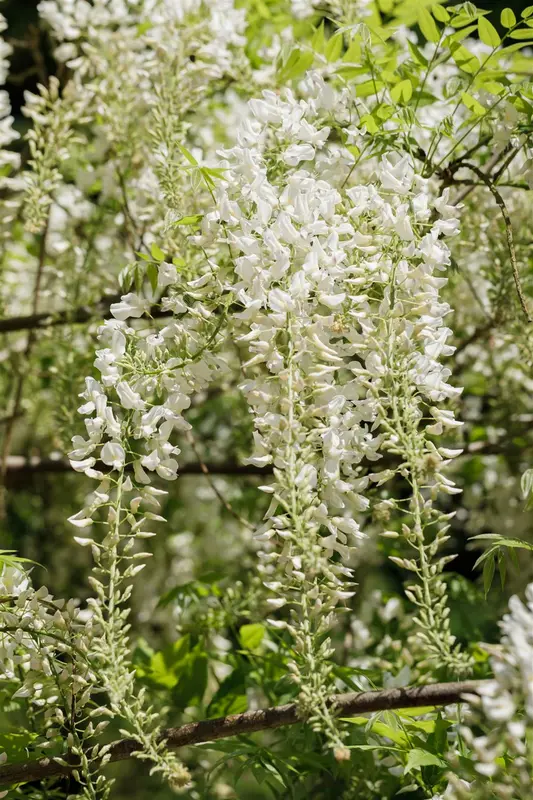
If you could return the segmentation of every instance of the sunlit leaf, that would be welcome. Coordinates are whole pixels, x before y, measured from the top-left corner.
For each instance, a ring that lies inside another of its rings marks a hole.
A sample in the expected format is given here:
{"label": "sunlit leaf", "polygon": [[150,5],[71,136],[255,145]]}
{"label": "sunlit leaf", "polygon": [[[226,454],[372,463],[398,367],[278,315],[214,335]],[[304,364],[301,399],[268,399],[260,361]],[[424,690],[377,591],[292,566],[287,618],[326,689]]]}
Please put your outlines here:
{"label": "sunlit leaf", "polygon": [[479,17],[478,26],[479,36],[482,42],[493,48],[498,46],[501,42],[501,39],[494,25],[485,17]]}
{"label": "sunlit leaf", "polygon": [[413,92],[413,88],[410,79],[406,79],[401,81],[392,88],[390,92],[392,100],[396,102],[408,103],[412,96]]}
{"label": "sunlit leaf", "polygon": [[422,7],[418,12],[418,24],[423,35],[427,41],[437,43],[440,38],[440,32],[433,18],[428,10]]}
{"label": "sunlit leaf", "polygon": [[406,775],[411,771],[420,769],[424,766],[437,766],[445,769],[448,766],[446,762],[431,752],[422,749],[416,748],[409,751],[406,765],[404,771]]}
{"label": "sunlit leaf", "polygon": [[502,10],[500,17],[501,25],[506,28],[512,28],[516,23],[516,16],[511,8],[506,8]]}

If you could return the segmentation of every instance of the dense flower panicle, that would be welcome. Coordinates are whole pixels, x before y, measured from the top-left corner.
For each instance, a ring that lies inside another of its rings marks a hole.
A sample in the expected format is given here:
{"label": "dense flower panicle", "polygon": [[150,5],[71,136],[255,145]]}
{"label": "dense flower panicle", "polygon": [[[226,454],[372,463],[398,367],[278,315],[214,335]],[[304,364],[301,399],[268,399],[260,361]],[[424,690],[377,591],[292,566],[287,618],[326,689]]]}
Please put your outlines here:
{"label": "dense flower panicle", "polygon": [[[100,327],[98,337],[101,348],[96,351],[95,368],[100,372],[100,381],[88,376],[79,412],[85,416],[86,438],[75,436],[70,457],[73,468],[98,481],[97,489],[89,495],[87,507],[70,517],[70,522],[84,534],[75,538],[80,545],[90,547],[96,564],[91,584],[97,595],[89,603],[99,630],[91,645],[99,667],[99,679],[110,700],[113,712],[126,720],[142,749],[137,757],[151,760],[153,768],[175,786],[186,786],[190,775],[173,754],[166,751],[160,739],[156,713],[144,707],[145,690],[137,692],[129,660],[127,603],[131,592],[131,581],[143,568],[150,553],[141,551],[135,544],[156,535],[145,526],[165,521],[160,512],[159,496],[167,493],[151,485],[153,475],[168,481],[177,479],[179,449],[174,436],[191,428],[183,416],[193,393],[203,390],[226,366],[214,352],[223,340],[226,309],[213,263],[199,277],[188,281],[178,276],[175,265],[161,260],[158,267],[159,304],[177,315],[158,328],[134,327],[136,321],[154,305],[143,294],[130,292],[110,307],[113,318]],[[105,535],[99,538],[91,532],[98,523],[104,525]]]}
{"label": "dense flower panicle", "polygon": [[[326,612],[351,596],[349,552],[363,534],[357,520],[369,507],[367,487],[387,481],[395,470],[368,471],[388,450],[402,457],[401,470],[414,481],[429,480],[433,493],[457,491],[440,470],[459,452],[436,447],[427,437],[458,426],[451,412],[437,405],[460,392],[448,383],[450,372],[439,360],[454,351],[446,342],[451,332],[442,321],[451,309],[438,296],[447,279],[440,275],[451,259],[443,238],[458,233],[457,209],[451,205],[447,191],[440,197],[429,180],[421,178],[408,154],[390,153],[357,170],[351,152],[332,140],[329,121],[346,118],[347,96],[326,83],[318,72],[310,72],[301,83],[298,98],[289,90],[279,95],[268,91],[248,104],[251,114],[239,130],[235,147],[221,152],[224,176],[217,190],[217,210],[205,215],[199,242],[222,241],[228,245],[235,265],[231,288],[242,309],[232,315],[237,332],[250,351],[243,390],[255,418],[253,465],[274,465],[273,500],[258,539],[279,541],[280,547],[267,546],[262,566],[270,588],[279,596],[271,601],[274,609],[290,601],[301,607],[303,594],[320,631],[331,623]],[[407,540],[419,549],[422,565],[413,567],[425,586],[426,598],[413,594],[416,604],[426,605],[429,584],[419,488],[414,488],[414,531]],[[442,630],[429,634],[447,640],[438,646],[423,634],[434,658],[454,645],[442,614]],[[421,628],[435,628],[435,618],[426,619],[427,609],[421,609]],[[438,518],[427,499],[423,501],[425,515]],[[423,407],[430,407],[431,424],[423,423]],[[307,683],[295,664],[294,671],[302,687]]]}
{"label": "dense flower panicle", "polygon": [[[59,45],[55,56],[74,69],[73,79],[78,97],[83,99],[99,117],[98,133],[101,148],[108,156],[103,164],[95,163],[92,178],[105,175],[106,187],[119,197],[122,190],[116,182],[116,175],[128,177],[129,213],[135,222],[160,228],[166,211],[179,218],[183,200],[184,168],[183,145],[187,131],[186,118],[223,78],[233,80],[248,65],[241,52],[245,42],[245,11],[234,7],[233,0],[215,2],[203,0],[181,3],[147,0],[132,4],[99,2],[94,5],[82,0],[76,3],[47,0],[39,5],[42,17],[50,26]],[[137,125],[140,118],[147,120],[144,126]]]}
{"label": "dense flower panicle", "polygon": [[123,470],[126,464],[132,468],[135,480],[141,486],[151,483],[147,473],[154,472],[168,481],[177,478],[179,447],[170,441],[175,430],[183,432],[191,428],[181,413],[190,406],[190,394],[206,387],[214,373],[224,365],[209,350],[200,358],[206,326],[205,317],[212,313],[200,303],[189,308],[185,317],[171,321],[159,330],[133,329],[126,320],[141,316],[149,303],[130,293],[110,308],[116,318],[105,323],[99,330],[99,342],[105,346],[97,350],[95,364],[101,375],[101,381],[87,377],[85,390],[81,396],[85,401],[79,408],[80,414],[89,415],[85,422],[88,437],[75,436],[70,457],[73,468],[97,479],[105,479],[102,471],[95,468],[97,457],[107,466],[117,471]]}

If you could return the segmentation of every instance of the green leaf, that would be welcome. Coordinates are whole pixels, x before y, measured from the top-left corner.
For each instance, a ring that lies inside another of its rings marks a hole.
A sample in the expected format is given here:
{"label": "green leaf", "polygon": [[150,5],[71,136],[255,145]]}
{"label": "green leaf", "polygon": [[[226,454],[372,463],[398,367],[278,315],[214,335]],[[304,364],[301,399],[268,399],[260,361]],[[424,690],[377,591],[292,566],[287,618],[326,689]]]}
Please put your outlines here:
{"label": "green leaf", "polygon": [[223,178],[224,174],[227,170],[224,168],[206,167],[202,167],[201,170],[203,174],[211,176],[218,178]]}
{"label": "green leaf", "polygon": [[444,6],[440,5],[435,5],[431,8],[431,12],[436,19],[444,24],[450,20],[450,15]]}
{"label": "green leaf", "polygon": [[480,69],[480,63],[476,56],[468,51],[466,47],[456,42],[451,44],[450,50],[452,57],[459,68],[468,74],[474,74]]}
{"label": "green leaf", "polygon": [[156,261],[161,262],[165,260],[165,256],[162,250],[158,246],[156,243],[152,244],[150,249],[152,258]]}
{"label": "green leaf", "polygon": [[141,665],[137,666],[137,674],[147,682],[153,685],[157,688],[164,688],[171,689],[178,683],[180,669],[181,669],[190,650],[190,637],[186,635],[161,651],[155,652],[147,666]]}
{"label": "green leaf", "polygon": [[503,84],[493,80],[487,80],[482,76],[477,76],[482,78],[479,82],[479,86],[484,90],[494,95],[499,96],[505,92],[505,87]]}
{"label": "green leaf", "polygon": [[394,728],[379,720],[372,720],[367,717],[361,716],[356,716],[358,717],[343,718],[343,721],[359,726],[368,725],[370,731],[378,736],[389,739],[396,744],[403,747],[408,743],[408,739],[403,730]]}
{"label": "green leaf", "polygon": [[177,148],[179,149],[182,154],[191,165],[195,166],[199,166],[197,161],[187,148],[180,144],[176,143]]}
{"label": "green leaf", "polygon": [[494,576],[495,572],[495,556],[491,554],[486,560],[484,565],[483,572],[483,582],[484,586],[485,598],[487,596],[490,590]]}
{"label": "green leaf", "polygon": [[426,8],[423,7],[418,10],[418,24],[421,31],[426,40],[435,43],[440,40],[440,32],[432,16]]}
{"label": "green leaf", "polygon": [[501,25],[506,28],[512,28],[516,23],[516,16],[511,8],[506,8],[502,10],[500,17]]}
{"label": "green leaf", "polygon": [[247,624],[240,627],[239,634],[239,639],[243,648],[249,650],[256,650],[261,644],[265,634],[265,628],[262,624],[254,623],[252,624]]}
{"label": "green leaf", "polygon": [[512,31],[508,34],[511,39],[522,40],[529,39],[533,35],[531,30],[528,28],[519,28]]}
{"label": "green leaf", "polygon": [[177,601],[179,601],[189,597],[195,597],[197,593],[196,590],[197,584],[195,581],[191,581],[184,584],[181,584],[172,588],[162,595],[157,604],[157,608],[163,608]]}
{"label": "green leaf", "polygon": [[452,42],[460,42],[472,33],[472,32],[477,31],[477,24],[474,24],[459,30],[454,33],[447,36],[444,42],[444,45],[450,47]]}
{"label": "green leaf", "polygon": [[360,120],[361,124],[366,126],[366,131],[372,135],[377,133],[379,129],[373,117],[369,114],[365,114]]}
{"label": "green leaf", "polygon": [[509,45],[499,50],[497,55],[501,58],[502,57],[513,53],[523,49],[529,46],[533,46],[533,41],[525,41],[523,42],[517,42],[511,45]]}
{"label": "green leaf", "polygon": [[247,707],[247,701],[245,683],[245,673],[240,669],[236,669],[223,681],[208,706],[206,713],[208,718],[240,713],[246,711]]}
{"label": "green leaf", "polygon": [[[361,45],[359,37],[355,36],[351,41],[346,51],[343,56],[342,61],[351,64],[356,64],[360,63],[361,57]],[[366,73],[366,68],[362,68]]]}
{"label": "green leaf", "polygon": [[523,474],[521,478],[521,483],[520,483],[523,499],[528,499],[532,492],[533,488],[533,469],[527,469]]}
{"label": "green leaf", "polygon": [[342,33],[335,33],[329,40],[326,46],[325,51],[325,55],[328,62],[334,62],[338,60],[342,51],[343,41],[343,37]]}
{"label": "green leaf", "polygon": [[359,76],[362,74],[366,74],[367,71],[365,67],[361,67],[350,65],[344,65],[339,67],[335,69],[335,74],[339,75],[345,79],[350,80]]}
{"label": "green leaf", "polygon": [[12,555],[11,554],[17,552],[14,550],[0,550],[0,570],[4,565],[11,567],[16,567],[20,564],[26,563],[35,565],[42,566],[41,564],[30,559],[18,556]]}
{"label": "green leaf", "polygon": [[[509,97],[509,102],[520,112],[527,115],[531,118],[533,115],[533,105],[527,102],[524,97],[516,95]],[[526,509],[529,509],[531,506],[531,500],[526,503]],[[533,43],[526,42],[528,46]]]}
{"label": "green leaf", "polygon": [[14,763],[26,761],[30,755],[30,748],[36,740],[40,738],[38,734],[28,731],[13,733],[4,733],[0,734],[0,752],[5,752],[7,756],[7,762]]}
{"label": "green leaf", "polygon": [[138,646],[135,652],[135,664],[137,675],[141,680],[156,689],[162,689],[171,690],[172,702],[178,708],[184,708],[193,703],[201,703],[207,686],[208,676],[208,662],[207,655],[199,644],[192,648],[190,635],[186,635],[169,646],[152,654],[149,649]]}
{"label": "green leaf", "polygon": [[504,590],[506,577],[507,567],[504,554],[501,550],[498,553],[498,569],[500,577],[500,582],[502,590]]}
{"label": "green leaf", "polygon": [[444,760],[426,750],[415,748],[409,752],[407,761],[404,772],[407,774],[413,770],[417,770],[424,766],[438,766],[444,768],[448,766]]}
{"label": "green leaf", "polygon": [[348,745],[347,748],[350,749],[366,751],[383,750],[401,752],[401,748],[396,747],[392,746],[380,745],[375,745]]}
{"label": "green leaf", "polygon": [[476,99],[466,92],[461,93],[461,99],[464,105],[477,116],[481,116],[485,114],[485,109]]}
{"label": "green leaf", "polygon": [[413,92],[413,88],[410,79],[404,79],[394,86],[390,91],[391,97],[394,102],[408,103],[412,96]]}
{"label": "green leaf", "polygon": [[399,713],[401,717],[410,718],[408,717],[425,715],[433,712],[436,710],[436,706],[425,706],[423,707],[410,708],[402,709]]}
{"label": "green leaf", "polygon": [[533,5],[525,8],[521,13],[521,17],[525,19],[533,15]]}
{"label": "green leaf", "polygon": [[153,292],[155,292],[157,288],[158,282],[158,270],[157,265],[152,262],[147,265],[146,272],[149,281]]}
{"label": "green leaf", "polygon": [[178,671],[178,679],[172,691],[172,702],[179,710],[196,703],[201,703],[207,686],[208,678],[208,661],[207,654],[201,651],[198,645],[194,650],[185,657]]}
{"label": "green leaf", "polygon": [[424,56],[420,50],[415,44],[408,40],[407,43],[412,56],[415,61],[421,65],[427,67],[429,63],[428,59]]}
{"label": "green leaf", "polygon": [[494,25],[485,17],[481,17],[478,21],[478,28],[479,36],[482,42],[491,47],[496,47],[501,43],[501,39]]}
{"label": "green leaf", "polygon": [[420,730],[427,734],[431,734],[434,732],[436,724],[436,720],[410,720],[407,724],[408,728],[411,729]]}
{"label": "green leaf", "polygon": [[303,51],[298,48],[294,48],[279,71],[278,77],[281,82],[289,81],[298,77],[307,71],[313,63],[315,56],[314,52],[310,50]]}
{"label": "green leaf", "polygon": [[467,14],[459,14],[455,16],[449,21],[451,26],[459,29],[470,25],[472,21],[473,17]]}
{"label": "green leaf", "polygon": [[321,24],[316,30],[313,35],[310,43],[311,47],[316,53],[323,54],[325,45],[325,31],[324,20],[322,20]]}
{"label": "green leaf", "polygon": [[393,742],[403,747],[407,745],[408,739],[405,733],[401,730],[397,730],[391,727],[391,726],[379,721],[374,721],[371,726],[372,733],[389,739]]}
{"label": "green leaf", "polygon": [[498,534],[482,534],[471,537],[471,540],[493,541],[498,547],[521,548],[531,550],[533,551],[533,544],[520,539],[508,537],[504,537]]}
{"label": "green leaf", "polygon": [[377,94],[379,90],[383,88],[384,84],[380,81],[368,80],[356,85],[356,96],[362,98],[371,96]]}
{"label": "green leaf", "polygon": [[177,220],[174,224],[176,226],[190,225],[194,226],[198,226],[198,224],[203,218],[203,214],[197,214],[195,215],[185,216]]}
{"label": "green leaf", "polygon": [[153,27],[154,23],[150,21],[145,21],[137,25],[136,34],[137,37],[140,37],[149,30]]}

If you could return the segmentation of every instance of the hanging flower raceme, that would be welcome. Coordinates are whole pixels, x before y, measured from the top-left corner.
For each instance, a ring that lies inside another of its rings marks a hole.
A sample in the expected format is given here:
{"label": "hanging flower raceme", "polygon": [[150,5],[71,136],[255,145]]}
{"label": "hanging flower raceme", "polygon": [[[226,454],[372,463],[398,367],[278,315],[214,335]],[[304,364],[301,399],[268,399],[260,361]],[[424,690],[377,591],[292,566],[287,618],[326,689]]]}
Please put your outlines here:
{"label": "hanging flower raceme", "polygon": [[83,0],[74,3],[63,0],[43,0],[39,8],[57,43],[56,58],[74,70],[73,81],[77,97],[82,98],[97,118],[97,129],[106,158],[102,165],[94,158],[94,171],[104,179],[106,187],[119,198],[126,192],[132,221],[161,225],[163,207],[174,219],[179,217],[184,201],[184,184],[188,174],[183,164],[183,145],[187,131],[185,120],[214,90],[223,79],[230,83],[249,71],[248,59],[244,56],[246,17],[245,9],[234,7],[233,0],[194,0],[185,3],[145,0],[131,4],[100,2],[90,5]]}
{"label": "hanging flower raceme", "polygon": [[[330,653],[327,641],[319,647],[316,640],[331,623],[329,614],[337,603],[351,597],[349,555],[362,533],[356,518],[369,508],[368,486],[383,483],[398,471],[411,483],[413,528],[406,526],[406,540],[418,551],[418,561],[401,560],[421,581],[410,595],[420,608],[420,635],[430,656],[442,658],[453,647],[444,609],[427,623],[425,602],[443,564],[430,564],[444,535],[441,531],[427,543],[423,529],[441,519],[421,490],[429,485],[430,494],[457,491],[441,470],[457,452],[437,448],[428,437],[458,426],[451,412],[438,406],[458,392],[446,382],[451,372],[440,364],[440,357],[453,351],[445,342],[451,332],[442,323],[450,308],[438,298],[450,256],[442,238],[458,232],[457,213],[445,193],[439,198],[428,181],[419,176],[409,155],[393,152],[355,169],[354,156],[332,134],[329,122],[334,119],[340,127],[346,118],[348,97],[312,72],[300,86],[300,100],[289,90],[280,96],[269,91],[249,104],[250,115],[238,133],[236,146],[221,153],[224,176],[218,191],[217,210],[204,218],[202,242],[218,237],[231,251],[235,270],[231,286],[241,307],[233,316],[235,327],[252,355],[243,367],[248,376],[242,387],[255,418],[253,464],[274,466],[273,499],[259,538],[270,542],[262,559],[267,585],[275,592],[271,605],[277,609],[289,601],[296,610],[292,621],[275,623],[291,629],[299,658],[293,666],[305,712],[327,718],[327,666],[318,678],[316,665]],[[387,452],[399,457],[402,463],[375,473],[367,469]],[[423,421],[425,408],[431,409],[431,425]]]}
{"label": "hanging flower raceme", "polygon": [[[87,507],[69,519],[80,531],[77,542],[92,549],[96,567],[90,582],[97,595],[89,603],[99,630],[92,644],[100,681],[110,700],[111,712],[125,719],[142,749],[137,757],[152,760],[152,769],[178,788],[188,783],[188,773],[174,755],[166,751],[158,736],[157,715],[144,709],[144,689],[137,692],[129,658],[127,616],[132,579],[142,570],[150,553],[139,551],[138,543],[156,534],[146,528],[161,520],[159,496],[167,493],[151,484],[153,475],[171,481],[177,477],[179,448],[174,437],[190,428],[183,415],[193,393],[205,388],[224,365],[213,352],[220,344],[226,313],[225,301],[212,264],[208,264],[206,273],[191,281],[179,281],[175,265],[162,261],[159,265],[159,291],[167,292],[159,304],[162,313],[176,314],[158,328],[134,327],[136,319],[154,308],[141,294],[129,292],[111,307],[112,318],[99,329],[100,348],[96,353],[95,367],[100,373],[100,381],[88,376],[80,413],[84,414],[87,437],[75,436],[70,457],[73,468],[98,481],[98,486],[89,497]],[[87,529],[103,525],[104,535],[98,536]]]}

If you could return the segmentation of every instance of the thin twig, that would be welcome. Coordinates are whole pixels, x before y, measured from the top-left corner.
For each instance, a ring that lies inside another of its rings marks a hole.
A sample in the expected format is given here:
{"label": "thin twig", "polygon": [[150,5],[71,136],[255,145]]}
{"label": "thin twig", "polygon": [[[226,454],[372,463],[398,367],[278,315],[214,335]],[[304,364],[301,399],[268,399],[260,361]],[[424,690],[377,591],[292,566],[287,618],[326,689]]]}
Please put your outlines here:
{"label": "thin twig", "polygon": [[514,281],[520,304],[528,322],[533,322],[521,284],[514,243],[512,225],[508,211],[502,196],[494,184],[491,178],[475,165],[465,162],[461,166],[468,168],[480,178],[492,194],[496,202],[500,209],[505,225],[507,242],[509,251]]}
{"label": "thin twig", "polygon": [[522,149],[523,145],[520,145],[512,149],[511,149],[507,158],[497,171],[491,178],[494,184],[498,183],[499,179],[505,171],[510,164]]}
{"label": "thin twig", "polygon": [[233,508],[229,502],[219,490],[211,476],[209,468],[203,460],[198,448],[194,437],[189,430],[187,433],[187,439],[193,450],[197,458],[202,474],[204,474],[211,488],[223,506],[233,517],[250,530],[255,530],[254,526],[237,512]]}
{"label": "thin twig", "polygon": [[[337,695],[331,700],[338,716],[349,716],[394,709],[443,706],[469,700],[467,696],[476,695],[481,687],[492,682],[487,680],[446,683]],[[173,749],[295,724],[303,721],[296,703],[186,724],[178,728],[171,728],[163,731],[162,736],[168,747]],[[21,782],[38,781],[53,777],[68,775],[79,763],[74,759],[65,758],[66,765],[59,764],[49,757],[24,763],[0,765],[0,785],[4,786]],[[109,753],[111,762],[126,760],[139,750],[139,743],[132,739],[123,739],[112,744]]]}
{"label": "thin twig", "polygon": [[[509,143],[501,150],[496,152],[488,161],[485,166],[486,171],[481,179],[486,185],[486,178],[490,179],[489,174],[491,171],[504,156],[508,154],[512,147]],[[454,204],[457,205],[463,201],[476,187],[477,184],[469,183],[465,183],[465,187],[454,199]],[[463,156],[455,161],[451,166],[454,172],[461,166],[465,166],[464,161],[468,156],[469,150]],[[505,169],[509,164],[516,155],[518,151],[512,153],[512,157],[506,160],[505,165]],[[497,173],[498,178],[502,174],[503,170]]]}

